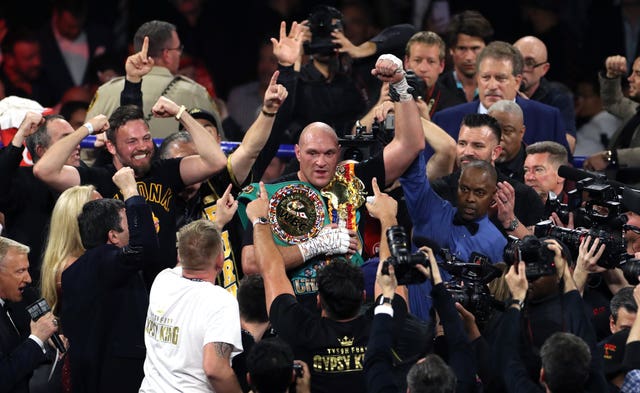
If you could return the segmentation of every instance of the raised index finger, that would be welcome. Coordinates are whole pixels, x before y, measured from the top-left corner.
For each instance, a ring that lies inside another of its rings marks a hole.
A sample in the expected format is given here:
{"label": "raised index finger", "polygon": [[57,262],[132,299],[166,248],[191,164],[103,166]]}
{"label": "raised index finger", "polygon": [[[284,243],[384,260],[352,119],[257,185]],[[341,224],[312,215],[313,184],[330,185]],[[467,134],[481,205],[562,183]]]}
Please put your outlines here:
{"label": "raised index finger", "polygon": [[141,53],[142,57],[146,60],[148,56],[149,39],[148,36],[145,36],[143,40],[141,51]]}
{"label": "raised index finger", "polygon": [[381,193],[379,187],[377,183],[377,179],[375,176],[372,180],[372,187],[374,194],[374,196],[380,195]]}
{"label": "raised index finger", "polygon": [[260,199],[266,200],[268,199],[267,194],[266,188],[264,184],[265,183],[261,181],[259,184],[260,192],[260,196],[259,194]]}
{"label": "raised index finger", "polygon": [[270,81],[269,86],[273,86],[273,85],[277,84],[277,80],[279,75],[279,71],[277,69],[273,74]]}

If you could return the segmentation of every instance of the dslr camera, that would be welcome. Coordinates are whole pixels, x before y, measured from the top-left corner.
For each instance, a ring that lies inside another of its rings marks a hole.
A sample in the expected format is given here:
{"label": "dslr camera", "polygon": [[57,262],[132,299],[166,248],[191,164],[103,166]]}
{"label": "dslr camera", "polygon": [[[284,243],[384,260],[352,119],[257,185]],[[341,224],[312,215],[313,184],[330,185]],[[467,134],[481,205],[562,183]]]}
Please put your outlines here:
{"label": "dslr camera", "polygon": [[333,43],[332,30],[343,30],[343,16],[341,12],[335,8],[325,5],[319,5],[313,9],[308,18],[308,23],[312,36],[311,40],[303,43],[304,54],[311,55],[317,54],[322,55],[332,55],[339,46]]}
{"label": "dslr camera", "polygon": [[525,269],[527,281],[533,281],[541,277],[555,275],[556,273],[556,268],[554,260],[555,253],[547,248],[547,244],[543,242],[536,236],[530,235],[520,239],[510,236],[507,244],[504,249],[503,256],[505,263],[510,266],[521,261],[525,261],[526,271]]}
{"label": "dslr camera", "polygon": [[443,283],[454,301],[459,303],[476,317],[477,323],[481,326],[488,322],[494,310],[501,310],[504,308],[502,303],[496,300],[491,293],[488,283],[501,275],[502,271],[490,263],[489,258],[476,252],[472,252],[468,261],[461,260],[451,253],[446,249],[442,249],[439,253],[443,258],[443,262],[438,263],[441,268],[451,274],[452,278]]}
{"label": "dslr camera", "polygon": [[428,268],[430,267],[427,255],[422,252],[413,253],[412,255],[405,229],[401,226],[391,226],[386,231],[387,240],[391,256],[384,262],[382,269],[382,274],[388,274],[388,264],[393,265],[398,285],[408,285],[421,283],[426,281],[426,276],[414,266],[420,264]]}

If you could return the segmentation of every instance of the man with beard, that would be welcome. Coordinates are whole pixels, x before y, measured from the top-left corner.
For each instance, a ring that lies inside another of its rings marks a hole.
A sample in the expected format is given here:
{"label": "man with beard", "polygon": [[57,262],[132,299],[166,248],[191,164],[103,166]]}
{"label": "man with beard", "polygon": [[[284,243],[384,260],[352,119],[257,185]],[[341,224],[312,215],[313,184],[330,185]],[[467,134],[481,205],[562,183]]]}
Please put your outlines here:
{"label": "man with beard", "polygon": [[[491,220],[494,224],[505,236],[510,235],[520,238],[530,233],[526,227],[532,226],[544,218],[544,206],[537,194],[533,189],[518,181],[510,178],[498,171],[498,189],[495,200],[495,208],[490,213]],[[495,118],[485,114],[470,114],[463,118],[457,142],[457,168],[463,168],[469,162],[476,160],[482,160],[494,165],[502,150],[501,141],[501,127]],[[432,186],[436,193],[455,206],[457,202],[456,193],[458,189],[459,170],[449,175],[432,181]]]}
{"label": "man with beard", "polygon": [[[102,196],[121,198],[119,191],[111,179],[112,175],[123,166],[128,166],[134,170],[140,193],[151,207],[161,248],[159,268],[174,267],[176,263],[175,232],[175,195],[182,191],[185,186],[204,181],[226,166],[227,159],[216,139],[181,106],[164,97],[160,97],[153,108],[154,115],[162,117],[173,117],[180,122],[191,135],[199,154],[177,159],[151,161],[154,147],[148,125],[140,108],[133,105],[121,106],[113,113],[108,122],[105,116],[99,115],[53,146],[34,167],[34,174],[55,189],[62,191],[75,185],[84,184],[94,184]],[[63,160],[76,145],[89,134],[101,132],[107,130],[107,149],[115,158],[112,164],[102,168],[75,168],[64,164]]]}
{"label": "man with beard", "polygon": [[[629,91],[628,98],[623,95],[620,83],[621,77],[627,73],[626,59],[620,55],[607,58],[605,64],[607,73],[599,75],[601,96],[604,106],[606,110],[624,121],[624,125],[614,133],[610,141],[608,150],[592,154],[584,163],[584,168],[588,170],[603,170],[609,167],[620,168],[640,166],[640,116],[638,112],[640,95],[640,57],[634,61],[631,73],[627,79],[629,83]],[[633,178],[617,178],[623,182],[638,183],[637,176]]]}
{"label": "man with beard", "polygon": [[[65,119],[58,115],[43,117],[40,113],[28,111],[9,145],[0,150],[0,172],[5,176],[4,181],[0,182],[0,209],[5,215],[6,229],[4,235],[21,243],[30,245],[32,251],[29,254],[29,273],[39,281],[41,263],[40,259],[47,233],[47,227],[58,193],[52,190],[43,182],[35,177],[32,166],[20,166],[23,159],[24,147],[25,142],[33,161],[38,162],[41,156],[57,141],[72,133],[73,129]],[[69,150],[65,164],[76,168],[81,165],[79,153],[81,147],[77,144]]]}

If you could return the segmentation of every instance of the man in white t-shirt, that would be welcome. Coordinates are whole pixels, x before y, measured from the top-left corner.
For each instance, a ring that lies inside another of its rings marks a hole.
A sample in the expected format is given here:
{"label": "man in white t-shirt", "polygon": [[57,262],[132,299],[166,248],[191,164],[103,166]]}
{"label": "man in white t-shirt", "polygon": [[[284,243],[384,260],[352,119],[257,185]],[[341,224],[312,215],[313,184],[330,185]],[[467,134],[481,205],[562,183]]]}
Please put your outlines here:
{"label": "man in white t-shirt", "polygon": [[241,392],[240,387],[231,366],[231,359],[242,351],[241,331],[238,304],[235,298],[221,287],[215,285],[215,280],[223,265],[222,241],[215,223],[205,220],[197,220],[183,227],[178,234],[178,249],[179,267],[167,269],[158,274],[152,286],[145,330],[145,343],[147,351],[144,367],[145,376],[139,392],[197,391],[202,392]]}

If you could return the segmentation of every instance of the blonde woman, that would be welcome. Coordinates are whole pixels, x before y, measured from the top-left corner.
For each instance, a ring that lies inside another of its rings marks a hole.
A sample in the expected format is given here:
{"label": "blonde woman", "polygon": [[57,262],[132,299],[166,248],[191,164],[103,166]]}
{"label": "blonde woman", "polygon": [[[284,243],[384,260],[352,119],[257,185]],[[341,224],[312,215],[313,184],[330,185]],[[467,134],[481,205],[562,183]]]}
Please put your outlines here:
{"label": "blonde woman", "polygon": [[58,316],[60,309],[60,300],[61,276],[63,271],[85,252],[79,233],[77,218],[84,204],[91,200],[102,198],[93,185],[89,185],[72,187],[64,191],[59,197],[52,212],[49,231],[41,269],[41,293],[51,307],[54,315]]}

